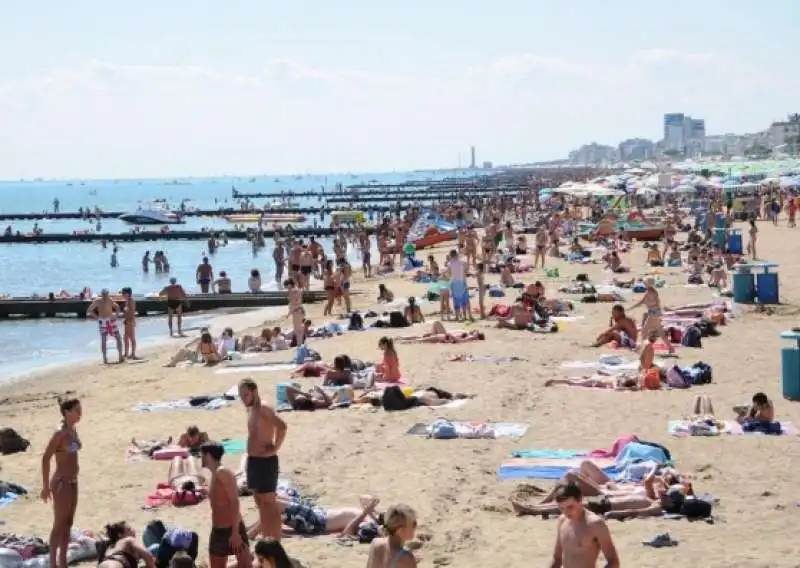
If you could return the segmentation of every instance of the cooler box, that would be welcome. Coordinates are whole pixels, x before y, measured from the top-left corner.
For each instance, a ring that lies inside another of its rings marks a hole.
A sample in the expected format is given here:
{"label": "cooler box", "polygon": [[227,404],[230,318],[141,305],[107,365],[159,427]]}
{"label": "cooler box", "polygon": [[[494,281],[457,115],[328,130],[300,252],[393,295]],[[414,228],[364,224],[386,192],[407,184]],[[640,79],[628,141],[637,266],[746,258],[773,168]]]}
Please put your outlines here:
{"label": "cooler box", "polygon": [[756,295],[755,284],[755,278],[749,268],[737,268],[733,275],[733,296],[734,302],[746,304],[754,301]]}
{"label": "cooler box", "polygon": [[764,272],[756,275],[757,301],[762,304],[779,304],[779,275],[775,273]]}
{"label": "cooler box", "polygon": [[789,331],[781,334],[781,338],[795,341],[794,345],[782,348],[781,357],[782,377],[781,377],[783,397],[790,400],[800,400],[800,334]]}
{"label": "cooler box", "polygon": [[743,254],[743,239],[741,230],[737,229],[730,229],[728,236],[727,249],[729,253],[739,255]]}

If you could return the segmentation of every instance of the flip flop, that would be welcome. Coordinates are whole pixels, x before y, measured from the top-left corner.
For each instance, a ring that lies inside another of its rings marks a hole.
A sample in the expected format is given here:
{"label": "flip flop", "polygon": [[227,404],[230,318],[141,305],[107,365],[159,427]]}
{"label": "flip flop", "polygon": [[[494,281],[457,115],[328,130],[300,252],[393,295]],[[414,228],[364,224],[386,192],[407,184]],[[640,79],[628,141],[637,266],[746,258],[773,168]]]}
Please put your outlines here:
{"label": "flip flop", "polygon": [[642,544],[648,546],[655,548],[669,547],[678,546],[678,541],[673,539],[669,533],[662,533],[656,535],[648,540],[642,541]]}

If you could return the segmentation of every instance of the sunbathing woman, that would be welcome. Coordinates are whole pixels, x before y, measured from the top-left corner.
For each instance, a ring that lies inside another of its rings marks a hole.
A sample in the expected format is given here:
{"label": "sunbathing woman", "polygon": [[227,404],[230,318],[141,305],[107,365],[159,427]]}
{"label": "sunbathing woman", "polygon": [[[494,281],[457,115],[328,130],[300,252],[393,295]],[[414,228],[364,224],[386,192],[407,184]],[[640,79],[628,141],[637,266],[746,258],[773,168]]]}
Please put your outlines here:
{"label": "sunbathing woman", "polygon": [[310,361],[302,364],[291,373],[296,377],[312,378],[325,377],[325,384],[349,384],[352,380],[351,374],[352,362],[348,355],[339,355],[334,358],[332,366],[322,362]]}
{"label": "sunbathing woman", "polygon": [[137,541],[135,532],[125,521],[106,525],[107,541],[98,544],[98,568],[136,568],[141,561],[148,568],[155,568],[155,557]]}
{"label": "sunbathing woman", "polygon": [[354,397],[354,392],[352,388],[348,387],[342,387],[338,389],[332,394],[328,394],[325,390],[318,386],[314,386],[311,390],[305,392],[290,386],[286,386],[285,390],[288,402],[294,411],[313,411],[319,409],[329,409],[353,401]]}
{"label": "sunbathing woman", "polygon": [[168,482],[173,491],[177,494],[184,494],[189,495],[198,501],[207,492],[206,482],[205,478],[199,473],[195,458],[191,457],[184,458],[176,456],[171,461],[168,472]]}
{"label": "sunbathing woman", "polygon": [[420,336],[405,336],[397,339],[398,343],[449,343],[453,344],[460,343],[464,343],[479,340],[485,340],[485,334],[474,330],[466,331],[448,332],[440,321],[432,322],[431,332],[425,333]]}
{"label": "sunbathing woman", "polygon": [[375,376],[376,380],[386,382],[394,382],[401,379],[401,374],[399,364],[399,359],[395,349],[393,340],[384,336],[378,341],[378,347],[384,354],[383,360],[376,365],[376,371]]}
{"label": "sunbathing woman", "polygon": [[[51,437],[42,457],[42,488],[40,496],[44,502],[52,497],[54,518],[49,538],[49,566],[55,568],[67,568],[67,554],[70,540],[70,536],[78,501],[78,452],[83,448],[75,427],[83,415],[79,399],[59,400],[59,408],[62,418],[60,427]],[[51,458],[55,458],[55,471],[50,475]]]}
{"label": "sunbathing woman", "polygon": [[201,335],[200,342],[198,346],[198,351],[201,356],[207,365],[213,365],[218,363],[226,357],[223,346],[219,346],[214,341],[210,333],[206,332]]}
{"label": "sunbathing woman", "polygon": [[632,391],[639,390],[639,382],[637,378],[629,375],[612,375],[599,372],[594,375],[589,377],[575,378],[551,379],[547,380],[544,384],[545,387],[557,385],[562,385],[606,389],[610,389],[620,391]]}
{"label": "sunbathing woman", "polygon": [[[407,397],[408,403],[408,408],[420,406],[427,406],[431,407],[440,406],[447,404],[455,400],[474,398],[474,395],[458,393],[452,393],[433,387],[415,390],[411,395]],[[385,387],[376,389],[364,391],[361,395],[354,399],[354,404],[370,404],[377,407],[382,406]]]}

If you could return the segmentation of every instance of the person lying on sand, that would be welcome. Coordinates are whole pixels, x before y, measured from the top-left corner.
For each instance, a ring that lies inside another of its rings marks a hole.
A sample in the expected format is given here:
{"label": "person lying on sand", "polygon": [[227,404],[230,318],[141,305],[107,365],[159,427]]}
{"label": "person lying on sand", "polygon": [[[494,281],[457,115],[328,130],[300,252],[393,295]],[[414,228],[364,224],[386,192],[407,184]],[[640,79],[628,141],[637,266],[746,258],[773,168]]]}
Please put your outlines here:
{"label": "person lying on sand", "polygon": [[616,304],[612,307],[611,314],[610,328],[600,334],[592,346],[599,347],[612,342],[616,342],[622,348],[635,349],[638,336],[638,331],[635,323],[631,318],[626,315],[624,307],[620,304]]}
{"label": "person lying on sand", "polygon": [[550,379],[544,382],[544,386],[547,387],[557,385],[561,385],[591,388],[609,389],[619,391],[635,391],[640,389],[638,378],[630,375],[612,375],[599,372],[594,375],[580,378],[568,378]]}
{"label": "person lying on sand", "polygon": [[185,458],[179,457],[174,457],[171,462],[168,473],[168,481],[170,486],[175,493],[182,496],[180,502],[184,504],[194,504],[200,501],[203,497],[207,495],[207,485],[205,477],[200,474],[194,457],[190,457]]}
{"label": "person lying on sand", "polygon": [[285,390],[288,402],[294,411],[313,411],[319,409],[328,409],[334,407],[338,404],[350,402],[354,399],[354,393],[352,388],[344,387],[344,393],[338,390],[332,394],[328,394],[323,388],[316,386],[305,392],[290,386],[286,386]]}
{"label": "person lying on sand", "polygon": [[[408,404],[408,408],[419,406],[431,406],[429,407],[441,406],[455,400],[473,398],[473,395],[458,393],[452,393],[433,387],[427,387],[427,388],[415,390],[411,395],[407,397]],[[362,404],[367,403],[373,406],[380,407],[383,403],[385,388],[378,388],[365,391],[353,400],[355,404]]]}
{"label": "person lying on sand", "polygon": [[155,557],[137,540],[135,530],[125,521],[106,525],[107,540],[98,542],[98,568],[136,568],[141,561],[147,568],[155,568]]}
{"label": "person lying on sand", "polygon": [[209,441],[209,435],[205,432],[200,430],[196,425],[188,426],[185,432],[181,434],[178,440],[178,445],[181,447],[187,448],[192,451],[199,450],[201,445]]}
{"label": "person lying on sand", "polygon": [[310,377],[324,377],[323,385],[339,385],[352,384],[352,377],[353,361],[346,355],[340,355],[335,357],[331,365],[322,362],[310,361],[302,364],[292,372],[292,376],[309,378]]}
{"label": "person lying on sand", "polygon": [[394,339],[398,343],[462,343],[479,340],[485,340],[484,334],[473,330],[468,331],[462,330],[452,332],[448,332],[441,321],[433,321],[431,327],[431,331],[418,336],[404,336]]}

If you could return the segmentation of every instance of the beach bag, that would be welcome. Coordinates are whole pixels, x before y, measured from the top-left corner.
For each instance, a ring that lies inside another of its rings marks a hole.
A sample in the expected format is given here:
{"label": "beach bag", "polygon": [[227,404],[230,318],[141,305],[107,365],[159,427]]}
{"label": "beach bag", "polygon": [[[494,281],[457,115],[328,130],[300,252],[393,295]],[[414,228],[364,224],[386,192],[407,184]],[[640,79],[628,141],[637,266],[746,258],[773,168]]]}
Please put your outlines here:
{"label": "beach bag", "polygon": [[363,318],[359,312],[355,312],[350,315],[349,325],[347,329],[350,331],[360,331],[364,329],[364,323]]}
{"label": "beach bag", "polygon": [[713,378],[711,366],[701,361],[692,366],[693,384],[697,385],[704,384],[710,384]]}
{"label": "beach bag", "polygon": [[647,290],[646,286],[642,283],[638,282],[633,285],[632,290],[633,292],[638,293],[643,293]]}
{"label": "beach bag", "polygon": [[575,281],[578,282],[589,282],[589,278],[587,273],[581,273],[576,276]]}
{"label": "beach bag", "polygon": [[400,328],[409,327],[410,323],[406,319],[403,313],[399,311],[392,311],[389,315],[389,327],[396,328]]}
{"label": "beach bag", "polygon": [[25,452],[30,445],[30,442],[17,433],[13,428],[4,428],[0,430],[0,454],[7,455],[21,452]]}
{"label": "beach bag", "polygon": [[702,334],[699,328],[695,325],[691,325],[685,329],[681,341],[681,345],[688,347],[697,348],[702,348]]}
{"label": "beach bag", "polygon": [[680,514],[688,519],[698,519],[710,517],[713,509],[711,501],[690,496],[684,500],[680,508]]}
{"label": "beach bag", "polygon": [[489,296],[492,297],[505,297],[505,293],[501,288],[494,286],[489,289]]}
{"label": "beach bag", "polygon": [[439,419],[434,421],[430,428],[430,432],[429,437],[437,439],[453,439],[458,438],[458,433],[456,427],[452,422],[443,419]]}
{"label": "beach bag", "polygon": [[669,387],[674,388],[686,388],[690,386],[690,384],[686,382],[682,373],[678,366],[672,366],[667,373],[667,383]]}
{"label": "beach bag", "polygon": [[552,278],[557,278],[561,275],[560,274],[559,268],[546,268],[545,271],[546,276]]}
{"label": "beach bag", "polygon": [[643,389],[648,390],[657,390],[661,388],[660,371],[657,367],[652,367],[643,372]]}

